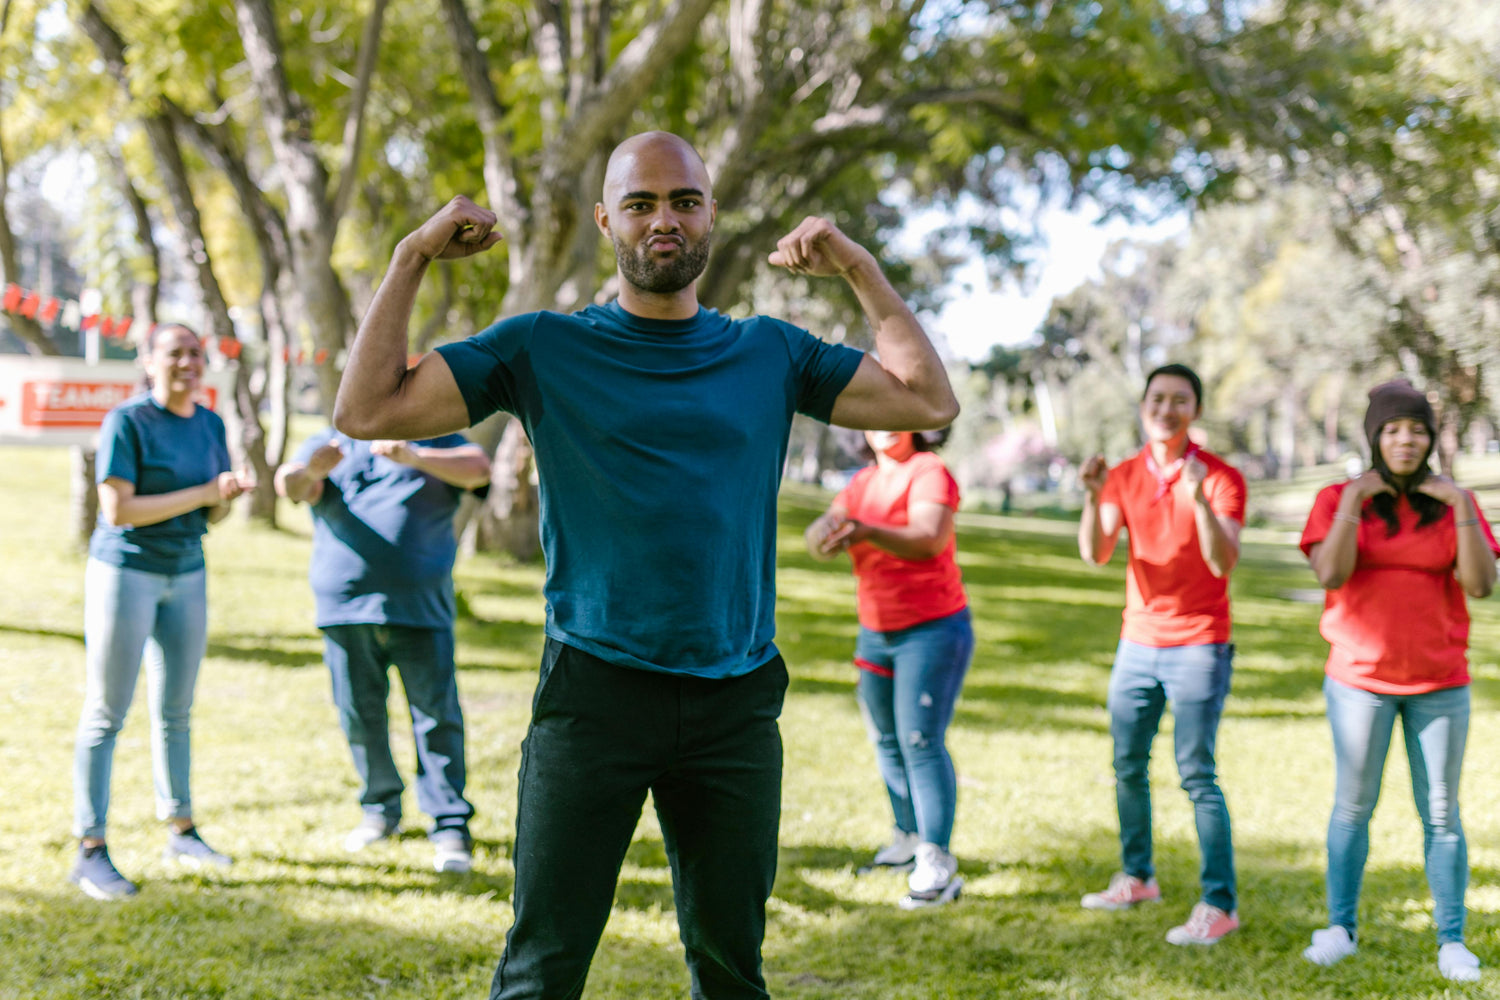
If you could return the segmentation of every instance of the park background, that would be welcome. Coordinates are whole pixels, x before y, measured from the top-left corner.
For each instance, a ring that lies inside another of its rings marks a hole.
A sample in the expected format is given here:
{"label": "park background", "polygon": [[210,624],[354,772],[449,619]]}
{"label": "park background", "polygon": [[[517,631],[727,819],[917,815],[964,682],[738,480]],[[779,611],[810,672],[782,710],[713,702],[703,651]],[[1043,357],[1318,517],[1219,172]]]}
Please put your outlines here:
{"label": "park background", "polygon": [[[413,354],[528,308],[570,309],[613,294],[611,255],[589,223],[607,152],[625,134],[660,126],[692,137],[712,168],[721,215],[702,300],[727,312],[783,315],[825,337],[865,347],[869,334],[843,285],[770,273],[763,256],[804,214],[826,214],[874,251],[945,349],[964,410],[945,453],[967,497],[959,536],[981,644],[952,737],[964,784],[956,846],[970,883],[962,905],[912,917],[889,906],[900,887],[850,874],[885,835],[884,804],[852,699],[852,586],[840,567],[813,567],[796,534],[854,463],[849,436],[806,420],[793,430],[784,495],[779,639],[792,667],[783,863],[767,954],[773,988],[783,996],[1439,996],[1404,763],[1393,762],[1368,882],[1361,958],[1327,973],[1303,968],[1295,953],[1321,918],[1321,838],[1331,791],[1312,577],[1290,541],[1316,488],[1366,460],[1360,417],[1369,385],[1402,374],[1430,393],[1440,417],[1439,462],[1496,510],[1500,317],[1500,6],[1483,0],[1036,0],[360,1],[0,0],[0,276],[26,300],[82,302],[86,309],[0,311],[0,352],[131,357],[103,328],[186,320],[203,332],[234,389],[226,409],[237,454],[263,481],[329,408],[344,350],[396,241],[456,192],[497,209],[507,242],[483,259],[433,271],[412,320]],[[209,539],[212,642],[195,715],[197,787],[216,841],[243,860],[221,880],[153,870],[141,706],[121,742],[115,851],[147,876],[142,900],[104,911],[66,887],[68,762],[82,686],[79,540],[90,524],[89,449],[0,449],[0,768],[10,808],[0,820],[0,996],[473,996],[483,987],[508,921],[508,848],[515,762],[540,643],[535,484],[524,438],[502,419],[475,430],[497,457],[491,498],[463,515],[461,658],[481,819],[478,873],[460,881],[432,877],[410,840],[367,862],[336,850],[353,782],[328,699],[305,585],[306,517],[261,491]],[[1123,587],[1119,572],[1079,565],[1070,536],[1077,463],[1098,450],[1117,460],[1139,445],[1133,413],[1144,373],[1165,360],[1189,361],[1205,376],[1204,441],[1251,476],[1251,533],[1234,583],[1240,656],[1223,751],[1246,891],[1244,932],[1205,954],[1165,949],[1159,936],[1190,905],[1194,847],[1169,766],[1156,768],[1167,907],[1105,922],[1074,907],[1116,864],[1103,695]],[[589,994],[619,997],[684,993],[660,840],[644,822]],[[1476,711],[1464,798],[1474,869],[1471,946],[1500,964],[1493,759],[1497,618],[1479,602],[1474,646]],[[1059,212],[1123,232],[1097,264],[1060,261]],[[1060,263],[1093,276],[1073,289],[1056,288]]]}

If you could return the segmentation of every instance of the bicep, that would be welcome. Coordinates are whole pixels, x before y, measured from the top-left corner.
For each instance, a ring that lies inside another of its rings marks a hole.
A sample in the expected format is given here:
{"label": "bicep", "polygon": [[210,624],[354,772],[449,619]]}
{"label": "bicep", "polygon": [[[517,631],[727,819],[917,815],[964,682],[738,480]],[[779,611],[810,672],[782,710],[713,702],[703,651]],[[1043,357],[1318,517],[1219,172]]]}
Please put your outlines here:
{"label": "bicep", "polygon": [[433,438],[468,427],[471,422],[466,401],[450,368],[440,352],[432,351],[423,356],[419,364],[403,373],[398,390],[379,404],[377,412],[358,414],[339,414],[338,429],[355,439],[374,440],[382,439],[415,440]]}
{"label": "bicep", "polygon": [[1111,538],[1117,535],[1123,524],[1121,509],[1118,505],[1110,502],[1100,502],[1098,509],[1098,517],[1100,529],[1103,535]]}
{"label": "bicep", "polygon": [[903,431],[929,429],[933,426],[930,407],[919,396],[867,354],[861,360],[849,382],[836,398],[829,423],[854,429]]}
{"label": "bicep", "polygon": [[919,532],[922,537],[945,544],[954,531],[955,515],[953,509],[944,504],[933,502],[918,502],[910,505],[908,509],[908,526]]}

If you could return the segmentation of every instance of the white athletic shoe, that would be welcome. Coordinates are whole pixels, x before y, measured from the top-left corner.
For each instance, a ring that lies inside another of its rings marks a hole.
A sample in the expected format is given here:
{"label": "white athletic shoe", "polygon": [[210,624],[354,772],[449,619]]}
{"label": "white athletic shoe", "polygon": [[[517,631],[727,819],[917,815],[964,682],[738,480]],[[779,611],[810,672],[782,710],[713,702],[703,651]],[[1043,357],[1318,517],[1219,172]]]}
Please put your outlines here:
{"label": "white athletic shoe", "polygon": [[1478,981],[1481,977],[1480,960],[1461,942],[1450,942],[1440,946],[1438,954],[1438,964],[1440,973],[1448,980],[1462,982]]}
{"label": "white athletic shoe", "polygon": [[914,863],[919,837],[917,833],[904,831],[897,827],[893,827],[891,842],[876,852],[869,867],[889,867],[896,868],[910,866]]}
{"label": "white athletic shoe", "polygon": [[1337,925],[1314,931],[1311,936],[1311,944],[1301,953],[1307,961],[1320,966],[1330,966],[1355,954],[1358,946],[1345,927]]}
{"label": "white athletic shoe", "polygon": [[957,875],[958,863],[954,856],[933,843],[924,842],[918,844],[915,851],[916,865],[908,879],[909,892],[897,903],[902,909],[911,910],[948,903],[959,896],[963,882]]}

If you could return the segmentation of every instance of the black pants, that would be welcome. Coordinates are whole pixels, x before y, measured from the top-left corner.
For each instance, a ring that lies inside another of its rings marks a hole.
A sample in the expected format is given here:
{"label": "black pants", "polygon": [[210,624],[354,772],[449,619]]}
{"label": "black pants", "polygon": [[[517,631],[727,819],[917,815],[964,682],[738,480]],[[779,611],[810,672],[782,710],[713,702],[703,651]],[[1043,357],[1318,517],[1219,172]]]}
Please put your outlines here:
{"label": "black pants", "polygon": [[622,668],[548,639],[520,767],[515,851],[514,922],[492,984],[491,1000],[572,1000],[582,995],[590,962],[610,912],[618,875],[649,789],[653,796],[672,872],[679,929],[692,979],[692,997],[712,1000],[768,997],[759,963],[767,903],[775,877],[783,749],[777,724],[787,684],[786,667],[780,657],[737,679],[713,680]]}

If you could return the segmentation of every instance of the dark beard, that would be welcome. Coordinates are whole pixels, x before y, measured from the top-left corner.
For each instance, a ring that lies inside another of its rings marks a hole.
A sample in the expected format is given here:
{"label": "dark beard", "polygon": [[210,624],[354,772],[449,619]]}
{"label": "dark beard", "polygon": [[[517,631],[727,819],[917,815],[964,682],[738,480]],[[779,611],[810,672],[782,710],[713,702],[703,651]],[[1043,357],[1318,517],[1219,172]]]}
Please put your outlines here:
{"label": "dark beard", "polygon": [[705,269],[711,247],[711,236],[707,234],[696,243],[686,242],[678,254],[662,264],[654,263],[644,246],[629,247],[616,238],[612,239],[622,277],[632,286],[644,292],[656,294],[672,294],[680,291],[694,282]]}

